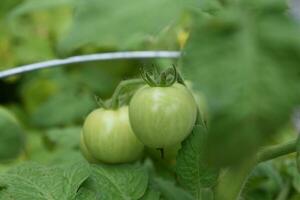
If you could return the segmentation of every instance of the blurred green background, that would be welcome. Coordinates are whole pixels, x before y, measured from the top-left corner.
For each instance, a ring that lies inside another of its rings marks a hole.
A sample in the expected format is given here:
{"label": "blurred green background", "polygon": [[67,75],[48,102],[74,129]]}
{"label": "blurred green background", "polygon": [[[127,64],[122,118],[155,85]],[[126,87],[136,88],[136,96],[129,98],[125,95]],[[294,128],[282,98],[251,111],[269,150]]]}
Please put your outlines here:
{"label": "blurred green background", "polygon": [[[188,11],[193,9],[190,5],[197,7],[197,3],[183,4],[181,0],[176,5],[170,0],[155,0],[147,1],[133,0],[129,1],[115,0],[106,1],[96,0],[0,0],[0,71],[16,66],[57,58],[94,53],[128,50],[180,50],[185,44],[191,24],[191,16]],[[83,159],[79,151],[79,135],[82,123],[86,115],[97,106],[93,95],[97,95],[105,99],[109,98],[117,84],[122,80],[137,77],[139,66],[155,64],[166,68],[177,61],[168,59],[158,60],[127,60],[81,63],[50,69],[37,71],[0,80],[0,172],[24,161],[34,161],[45,164],[62,163]],[[246,187],[247,193],[247,199],[259,200],[275,198],[279,192],[291,192],[293,200],[300,199],[300,176],[296,170],[294,158],[288,156],[281,159],[260,165],[254,172],[250,182]],[[269,143],[283,142],[295,137],[291,124],[287,124],[274,140]]]}

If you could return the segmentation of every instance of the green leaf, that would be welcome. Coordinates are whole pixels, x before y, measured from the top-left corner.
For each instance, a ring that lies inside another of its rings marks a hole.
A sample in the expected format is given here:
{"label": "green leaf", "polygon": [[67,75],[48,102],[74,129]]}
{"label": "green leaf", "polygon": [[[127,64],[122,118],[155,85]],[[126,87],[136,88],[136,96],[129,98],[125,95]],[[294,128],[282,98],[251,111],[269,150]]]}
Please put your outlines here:
{"label": "green leaf", "polygon": [[209,18],[197,18],[184,54],[182,62],[182,70],[185,78],[192,81],[197,92],[202,92],[207,98],[210,115],[209,139],[207,143],[208,151],[207,156],[212,164],[228,164],[246,157],[254,153],[259,146],[265,142],[287,122],[292,109],[296,103],[300,101],[300,85],[299,78],[300,46],[299,27],[285,12],[282,1],[270,1],[266,2],[257,0],[237,1]]}
{"label": "green leaf", "polygon": [[211,187],[216,183],[218,176],[218,171],[208,166],[204,156],[204,145],[206,141],[207,135],[207,131],[201,125],[196,125],[193,130],[190,136],[183,142],[182,147],[177,156],[176,171],[178,178],[179,183],[183,186],[189,191],[191,192],[196,199],[202,199],[202,193],[206,193],[207,189]]}
{"label": "green leaf", "polygon": [[[5,173],[0,176],[0,188],[3,188],[4,192],[13,199],[22,200],[34,199],[37,200],[49,200],[74,199],[76,195],[77,191],[80,186],[89,175],[89,166],[85,163],[77,163],[47,167],[41,165],[30,163],[28,163],[14,168]],[[0,200],[6,200],[5,196],[0,196]]]}
{"label": "green leaf", "polygon": [[5,16],[10,10],[11,12],[11,9],[19,3],[22,1],[20,0],[13,0],[15,1],[7,0],[3,0],[1,1],[0,14],[0,15],[2,19],[4,15]]}
{"label": "green leaf", "polygon": [[161,195],[160,192],[152,188],[148,187],[147,191],[146,192],[142,198],[139,200],[160,200]]}
{"label": "green leaf", "polygon": [[56,128],[47,130],[46,135],[49,141],[55,145],[53,146],[64,148],[68,148],[70,149],[79,147],[79,141],[81,129],[81,127],[70,127],[66,128]]}
{"label": "green leaf", "polygon": [[98,165],[91,165],[91,176],[88,180],[88,188],[93,191],[97,194],[97,199],[114,200],[136,200],[141,198],[145,193],[147,188],[148,182],[148,175],[145,169],[141,167],[133,165],[121,165],[117,166],[100,164]]}
{"label": "green leaf", "polygon": [[[87,44],[92,44],[96,46],[107,47],[118,47],[122,49],[130,48],[134,48],[139,45],[162,32],[170,26],[174,25],[179,18],[183,7],[181,3],[176,3],[171,0],[160,0],[144,1],[134,0],[126,1],[126,6],[122,0],[101,1],[97,0],[82,0],[77,4],[76,14],[70,32],[60,45],[60,50],[63,52],[69,52]],[[122,23],[126,26],[119,27]]]}
{"label": "green leaf", "polygon": [[193,200],[194,198],[187,192],[181,188],[177,186],[172,182],[168,180],[160,178],[156,177],[158,178],[153,178],[152,182],[153,187],[154,187],[161,192],[161,196],[166,200]]}
{"label": "green leaf", "polygon": [[273,164],[274,163],[270,161],[268,162],[264,162],[255,167],[249,177],[249,179],[246,184],[242,196],[252,196],[252,200],[256,198],[257,194],[261,194],[259,199],[274,199],[274,195],[275,197],[281,189],[284,188],[284,182],[283,178],[279,172],[275,167]]}
{"label": "green leaf", "polygon": [[21,127],[17,121],[17,120],[11,112],[3,107],[0,107],[0,158],[0,162],[3,161],[7,161],[16,158],[21,152],[24,147],[25,136]]}
{"label": "green leaf", "polygon": [[43,1],[37,0],[28,0],[21,4],[20,4],[11,12],[9,17],[13,18],[15,17],[19,17],[19,16],[24,14],[34,12],[32,11],[37,11],[45,9],[49,9],[54,8],[59,6],[70,5],[75,1],[73,0],[41,0]]}
{"label": "green leaf", "polygon": [[[76,199],[77,200],[97,200],[97,198],[95,192],[91,190],[86,187],[84,187],[84,186],[80,188],[77,194]],[[84,182],[83,186],[85,184]]]}
{"label": "green leaf", "polygon": [[60,125],[72,124],[72,123],[83,120],[85,115],[95,107],[95,103],[92,95],[84,94],[79,94],[73,91],[66,91],[55,95],[50,98],[45,102],[33,113],[32,118],[33,123],[38,126],[45,127]]}

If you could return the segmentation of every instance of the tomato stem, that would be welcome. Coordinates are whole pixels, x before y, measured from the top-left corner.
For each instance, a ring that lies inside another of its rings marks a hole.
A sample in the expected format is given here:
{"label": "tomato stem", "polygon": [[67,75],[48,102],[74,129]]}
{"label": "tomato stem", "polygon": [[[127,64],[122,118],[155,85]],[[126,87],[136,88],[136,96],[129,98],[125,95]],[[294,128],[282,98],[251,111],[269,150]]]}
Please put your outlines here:
{"label": "tomato stem", "polygon": [[124,88],[130,86],[143,84],[145,82],[141,79],[130,79],[132,80],[127,80],[121,81],[115,90],[112,97],[111,104],[111,109],[117,109],[119,106],[119,97],[121,93]]}
{"label": "tomato stem", "polygon": [[283,144],[274,145],[272,146],[266,147],[259,151],[257,155],[257,162],[263,162],[269,160],[292,153],[296,151],[297,139],[293,140]]}

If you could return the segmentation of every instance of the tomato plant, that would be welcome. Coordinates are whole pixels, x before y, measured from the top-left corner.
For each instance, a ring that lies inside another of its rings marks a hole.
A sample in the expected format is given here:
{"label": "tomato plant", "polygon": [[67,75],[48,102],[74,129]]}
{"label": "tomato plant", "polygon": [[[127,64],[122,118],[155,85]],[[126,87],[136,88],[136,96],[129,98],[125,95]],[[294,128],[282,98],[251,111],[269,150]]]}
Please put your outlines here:
{"label": "tomato plant", "polygon": [[44,199],[59,200],[238,200],[300,200],[300,113],[299,109],[300,97],[300,30],[297,0],[187,0],[183,1],[161,0],[142,1],[138,0],[125,1],[119,0],[102,1],[94,0],[5,0],[0,3],[0,200],[40,200]]}

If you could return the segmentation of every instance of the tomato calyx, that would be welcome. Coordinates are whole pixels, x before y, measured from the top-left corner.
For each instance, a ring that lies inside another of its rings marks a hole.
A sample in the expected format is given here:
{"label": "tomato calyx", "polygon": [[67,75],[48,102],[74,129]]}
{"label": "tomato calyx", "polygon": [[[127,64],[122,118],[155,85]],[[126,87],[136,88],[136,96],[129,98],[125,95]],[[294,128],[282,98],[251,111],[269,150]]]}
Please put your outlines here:
{"label": "tomato calyx", "polygon": [[149,86],[154,87],[169,87],[173,85],[177,80],[178,76],[177,70],[174,64],[172,67],[167,69],[164,71],[160,73],[157,68],[153,66],[153,71],[149,72],[150,71],[147,71],[143,68],[140,69],[140,74],[142,78]]}

